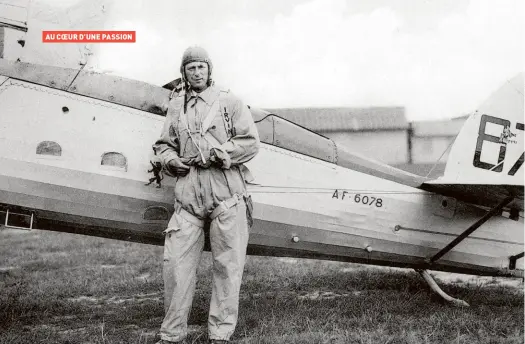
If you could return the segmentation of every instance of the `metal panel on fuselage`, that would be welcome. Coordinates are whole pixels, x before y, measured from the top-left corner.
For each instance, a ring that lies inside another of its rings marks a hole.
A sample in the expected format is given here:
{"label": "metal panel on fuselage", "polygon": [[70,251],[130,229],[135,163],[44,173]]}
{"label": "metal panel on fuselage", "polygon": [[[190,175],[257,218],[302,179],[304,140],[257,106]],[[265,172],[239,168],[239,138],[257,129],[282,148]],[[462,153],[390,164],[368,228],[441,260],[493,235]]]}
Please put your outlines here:
{"label": "metal panel on fuselage", "polygon": [[[250,164],[259,185],[252,185],[251,191],[258,206],[256,210],[256,217],[272,222],[287,225],[289,229],[284,235],[290,243],[294,236],[298,236],[299,242],[293,245],[299,249],[308,242],[324,245],[340,246],[364,250],[372,250],[368,255],[372,259],[376,252],[404,255],[425,258],[436,252],[482,216],[484,212],[461,202],[373,176],[373,171],[367,174],[350,170],[275,147],[267,146]],[[522,221],[513,221],[500,216],[491,220],[447,255],[443,259],[468,264],[477,264],[503,268],[508,265],[508,256],[517,253],[522,249],[523,241]],[[263,236],[272,236],[267,230],[255,228],[254,233]]]}

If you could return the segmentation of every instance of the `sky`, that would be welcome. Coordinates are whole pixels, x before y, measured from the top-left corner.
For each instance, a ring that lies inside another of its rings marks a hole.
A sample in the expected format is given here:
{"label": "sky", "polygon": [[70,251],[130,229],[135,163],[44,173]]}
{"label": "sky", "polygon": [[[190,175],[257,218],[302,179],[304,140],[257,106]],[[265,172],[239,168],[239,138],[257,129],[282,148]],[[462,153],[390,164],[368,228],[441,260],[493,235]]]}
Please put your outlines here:
{"label": "sky", "polygon": [[[425,120],[448,118],[470,113],[503,83],[524,70],[524,29],[525,15],[524,2],[520,0],[361,0],[252,0],[190,1],[168,0],[97,0],[89,5],[105,3],[105,17],[94,21],[93,28],[137,31],[137,42],[130,44],[102,44],[94,48],[89,61],[103,72],[162,85],[178,77],[181,55],[188,46],[199,45],[207,49],[214,64],[214,78],[218,85],[229,89],[250,105],[265,108],[294,107],[405,106],[408,120]],[[82,6],[84,0],[32,0],[35,5],[66,12],[65,17],[75,15],[69,8]],[[78,29],[78,17],[64,25],[63,15],[45,19],[54,30],[66,26]],[[41,43],[33,46],[39,51],[43,48]]]}

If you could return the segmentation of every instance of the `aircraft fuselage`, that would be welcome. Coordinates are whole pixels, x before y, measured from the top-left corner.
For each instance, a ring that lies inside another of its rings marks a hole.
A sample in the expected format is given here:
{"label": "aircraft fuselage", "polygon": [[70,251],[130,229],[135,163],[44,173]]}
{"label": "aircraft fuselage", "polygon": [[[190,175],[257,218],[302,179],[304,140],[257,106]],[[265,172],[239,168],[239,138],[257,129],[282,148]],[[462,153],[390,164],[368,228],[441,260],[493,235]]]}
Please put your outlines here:
{"label": "aircraft fuselage", "polygon": [[[69,232],[163,245],[163,233],[173,209],[173,178],[165,177],[160,188],[144,184],[153,176],[147,172],[150,168],[151,146],[158,136],[165,118],[156,114],[21,80],[3,78],[0,90],[0,111],[2,118],[0,126],[0,218],[4,223],[8,209],[12,213],[34,214],[34,228]],[[347,167],[271,144],[263,143],[259,155],[247,164],[256,180],[248,187],[255,204],[254,215],[255,222],[250,234],[249,254],[307,257],[416,268],[425,266],[427,260],[483,215],[484,210],[457,200],[419,189],[417,177],[344,152]],[[521,252],[523,245],[523,218],[516,221],[497,215],[433,265],[431,269],[490,275],[517,275],[518,271],[509,269],[509,256]],[[518,268],[523,269],[523,258],[518,261]],[[261,131],[265,121],[258,121]]]}

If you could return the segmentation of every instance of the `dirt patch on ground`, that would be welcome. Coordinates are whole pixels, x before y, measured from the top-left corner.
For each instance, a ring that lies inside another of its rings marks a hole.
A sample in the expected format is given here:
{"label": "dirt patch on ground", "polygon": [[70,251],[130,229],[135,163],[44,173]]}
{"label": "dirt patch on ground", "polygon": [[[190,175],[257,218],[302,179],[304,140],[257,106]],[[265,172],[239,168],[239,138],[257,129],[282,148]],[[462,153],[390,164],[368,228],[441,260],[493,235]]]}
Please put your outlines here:
{"label": "dirt patch on ground", "polygon": [[70,302],[82,302],[93,303],[97,303],[100,301],[99,298],[87,296],[78,296],[80,297],[66,299]]}
{"label": "dirt patch on ground", "polygon": [[[481,276],[453,273],[438,271],[430,271],[431,276],[435,278],[438,283],[453,284],[465,285],[488,286],[492,285],[497,286],[503,286],[510,287],[517,290],[523,290],[524,286],[524,279],[520,278]],[[415,270],[402,268],[392,267],[370,266],[357,265],[355,266],[345,267],[340,271],[351,273],[360,270],[366,270],[373,271],[375,270],[389,272],[412,272],[416,274]]]}
{"label": "dirt patch on ground", "polygon": [[140,275],[136,277],[135,278],[135,279],[145,282],[147,282],[151,280],[152,280],[152,278],[150,273],[145,273]]}
{"label": "dirt patch on ground", "polygon": [[66,336],[65,335],[71,336],[80,335],[86,334],[88,332],[88,328],[86,327],[81,327],[77,328],[61,330],[57,331],[58,334]]}
{"label": "dirt patch on ground", "polygon": [[0,267],[0,275],[3,274],[8,274],[12,271],[16,269],[16,267],[12,266],[3,266],[5,267]]}
{"label": "dirt patch on ground", "polygon": [[329,300],[353,296],[359,296],[364,292],[360,291],[321,291],[316,291],[308,292],[286,291],[281,291],[277,292],[271,291],[267,292],[255,293],[241,295],[241,299],[261,299],[265,298],[270,299],[274,299],[278,297],[285,297],[296,298],[300,300]]}
{"label": "dirt patch on ground", "polygon": [[297,295],[298,299],[303,300],[330,300],[338,298],[346,297],[351,296],[359,296],[363,293],[360,291],[344,292],[344,293],[328,291],[316,291],[312,292],[306,293],[299,295]]}
{"label": "dirt patch on ground", "polygon": [[96,267],[104,269],[111,269],[118,268],[122,268],[125,266],[113,265],[101,265],[99,266],[94,266]]}
{"label": "dirt patch on ground", "polygon": [[162,302],[163,298],[163,297],[162,293],[151,293],[147,294],[139,294],[128,296],[114,296],[104,301],[107,303],[119,304],[129,302],[138,303],[142,303],[151,301],[156,302]]}
{"label": "dirt patch on ground", "polygon": [[69,302],[78,302],[96,304],[120,304],[124,303],[129,302],[139,303],[152,301],[155,302],[161,302],[163,297],[162,293],[158,293],[138,294],[126,296],[115,296],[109,297],[103,296],[99,297],[89,296],[81,296],[73,298],[68,299]]}
{"label": "dirt patch on ground", "polygon": [[503,286],[512,288],[517,290],[522,291],[524,287],[524,283],[522,278],[511,278],[495,277],[479,276],[462,274],[431,271],[431,275],[436,278],[437,282],[447,283],[451,283],[463,285],[473,285],[488,286],[492,285],[497,286]]}

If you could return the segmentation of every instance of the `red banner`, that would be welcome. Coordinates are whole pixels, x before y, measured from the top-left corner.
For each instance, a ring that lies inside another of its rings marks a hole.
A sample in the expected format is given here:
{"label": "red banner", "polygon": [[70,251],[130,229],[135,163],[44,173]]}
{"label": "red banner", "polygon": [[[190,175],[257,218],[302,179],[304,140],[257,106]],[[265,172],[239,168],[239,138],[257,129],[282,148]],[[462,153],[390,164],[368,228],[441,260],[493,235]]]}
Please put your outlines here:
{"label": "red banner", "polygon": [[136,31],[42,31],[42,42],[47,43],[136,43]]}

